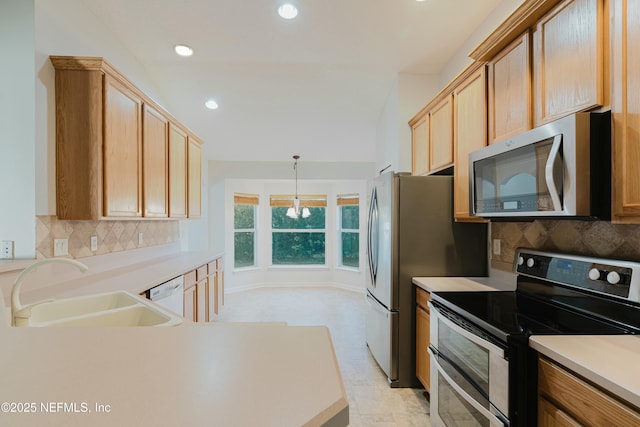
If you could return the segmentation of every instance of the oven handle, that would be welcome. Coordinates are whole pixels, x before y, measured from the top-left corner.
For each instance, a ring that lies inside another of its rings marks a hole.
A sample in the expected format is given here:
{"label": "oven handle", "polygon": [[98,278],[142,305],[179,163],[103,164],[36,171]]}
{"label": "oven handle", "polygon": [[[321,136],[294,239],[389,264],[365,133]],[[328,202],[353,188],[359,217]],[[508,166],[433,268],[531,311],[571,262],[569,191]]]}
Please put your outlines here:
{"label": "oven handle", "polygon": [[435,306],[429,300],[428,305],[430,308],[432,315],[435,314],[438,322],[442,322],[459,334],[481,347],[492,353],[499,355],[503,360],[505,357],[505,351],[501,348],[493,344],[486,340],[481,338],[465,329],[441,314],[439,308]]}
{"label": "oven handle", "polygon": [[432,362],[438,370],[439,375],[443,376],[447,383],[468,403],[478,411],[486,418],[489,420],[492,427],[505,427],[505,423],[487,409],[481,405],[459,386],[443,369],[438,362],[436,357],[431,348],[427,348]]}
{"label": "oven handle", "polygon": [[562,211],[562,204],[559,195],[558,189],[555,182],[553,172],[555,163],[558,158],[562,140],[562,134],[557,134],[554,139],[545,167],[545,180],[553,203],[554,211]]}

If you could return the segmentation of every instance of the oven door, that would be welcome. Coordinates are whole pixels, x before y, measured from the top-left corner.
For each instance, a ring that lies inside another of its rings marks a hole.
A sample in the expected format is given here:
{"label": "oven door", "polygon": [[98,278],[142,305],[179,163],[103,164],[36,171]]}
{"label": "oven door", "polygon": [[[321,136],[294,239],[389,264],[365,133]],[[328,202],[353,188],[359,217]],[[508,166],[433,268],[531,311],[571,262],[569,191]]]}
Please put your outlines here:
{"label": "oven door", "polygon": [[[509,408],[509,362],[506,356],[507,345],[490,336],[451,311],[430,302],[431,315],[430,332],[430,347],[432,372],[431,389],[436,391],[436,397],[432,396],[432,413],[444,420],[449,412],[450,403],[441,404],[448,401],[448,397],[443,399],[442,392],[449,396],[458,396],[468,404],[459,406],[456,410],[473,407],[484,418],[491,421],[488,425],[496,425],[498,421],[508,426]],[[450,422],[439,425],[456,425]]]}
{"label": "oven door", "polygon": [[470,384],[465,380],[464,376],[446,361],[435,354],[433,348],[429,348],[431,362],[430,366],[431,378],[430,390],[431,414],[431,426],[436,427],[450,427],[462,425],[489,427],[504,427],[509,425],[508,421],[501,418],[486,407],[491,407],[489,401]]}

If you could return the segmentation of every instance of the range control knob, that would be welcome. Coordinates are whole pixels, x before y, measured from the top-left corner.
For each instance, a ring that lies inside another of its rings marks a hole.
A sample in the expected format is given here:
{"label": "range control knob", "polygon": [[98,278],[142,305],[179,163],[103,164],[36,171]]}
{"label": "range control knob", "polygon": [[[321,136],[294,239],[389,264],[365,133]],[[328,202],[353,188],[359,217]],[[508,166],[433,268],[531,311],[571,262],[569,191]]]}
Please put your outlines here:
{"label": "range control knob", "polygon": [[606,280],[607,278],[607,282],[614,285],[620,283],[621,277],[619,273],[615,271],[610,271],[607,275]]}
{"label": "range control knob", "polygon": [[519,256],[517,262],[518,265],[523,265],[524,263],[524,258],[521,256]]}
{"label": "range control knob", "polygon": [[594,280],[599,280],[601,276],[601,272],[596,268],[591,268],[588,273],[588,275],[589,279]]}
{"label": "range control knob", "polygon": [[528,258],[526,262],[527,267],[531,268],[534,267],[535,263],[535,260],[532,258]]}

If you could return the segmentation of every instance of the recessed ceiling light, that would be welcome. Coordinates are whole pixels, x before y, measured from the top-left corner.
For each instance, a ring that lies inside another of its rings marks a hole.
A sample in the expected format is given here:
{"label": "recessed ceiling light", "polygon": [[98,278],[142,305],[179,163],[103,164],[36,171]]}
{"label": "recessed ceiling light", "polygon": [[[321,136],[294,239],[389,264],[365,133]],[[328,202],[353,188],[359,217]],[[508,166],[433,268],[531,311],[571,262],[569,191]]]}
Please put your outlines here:
{"label": "recessed ceiling light", "polygon": [[216,101],[212,99],[205,101],[205,106],[209,109],[214,110],[218,108],[219,107]]}
{"label": "recessed ceiling light", "polygon": [[293,4],[287,3],[282,5],[278,8],[278,13],[282,18],[287,19],[292,19],[296,17],[298,13],[298,10]]}
{"label": "recessed ceiling light", "polygon": [[193,55],[194,51],[192,48],[186,45],[177,45],[173,48],[178,55],[186,57]]}

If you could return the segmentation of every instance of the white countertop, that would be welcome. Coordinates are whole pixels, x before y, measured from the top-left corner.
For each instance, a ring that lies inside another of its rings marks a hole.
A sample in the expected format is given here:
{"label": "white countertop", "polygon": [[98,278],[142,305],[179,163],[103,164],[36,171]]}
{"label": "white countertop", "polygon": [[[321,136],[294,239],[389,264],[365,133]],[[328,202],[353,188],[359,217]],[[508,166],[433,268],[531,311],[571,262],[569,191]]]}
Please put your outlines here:
{"label": "white countertop", "polygon": [[530,336],[529,345],[534,349],[603,388],[640,408],[640,370],[638,366],[640,358],[640,337],[627,335],[607,336],[569,336],[565,335],[547,336]]}
{"label": "white countertop", "polygon": [[[186,323],[175,327],[85,328],[79,327],[21,328],[11,327],[8,304],[11,287],[18,272],[9,270],[0,273],[0,320],[0,375],[2,386],[0,390],[0,425],[24,426],[41,425],[64,426],[80,425],[105,426],[119,425],[164,426],[190,425],[285,426],[346,426],[348,422],[348,402],[328,329],[323,326],[294,327],[270,324],[217,324]],[[120,266],[121,255],[100,260],[80,259],[90,265],[89,273],[83,274],[68,264],[51,264],[43,266],[25,280],[21,301],[27,303],[51,297],[60,298],[119,290],[138,293],[195,268],[221,255],[209,253],[179,252],[153,257],[141,257]],[[16,404],[9,409],[24,410],[26,402],[36,413],[7,413],[4,402]],[[97,412],[96,405],[108,405],[109,413]]]}
{"label": "white countertop", "polygon": [[490,277],[413,277],[412,282],[417,286],[429,292],[458,291],[485,291],[508,290],[515,290],[516,282],[515,276],[513,273],[496,270],[491,270]]}

